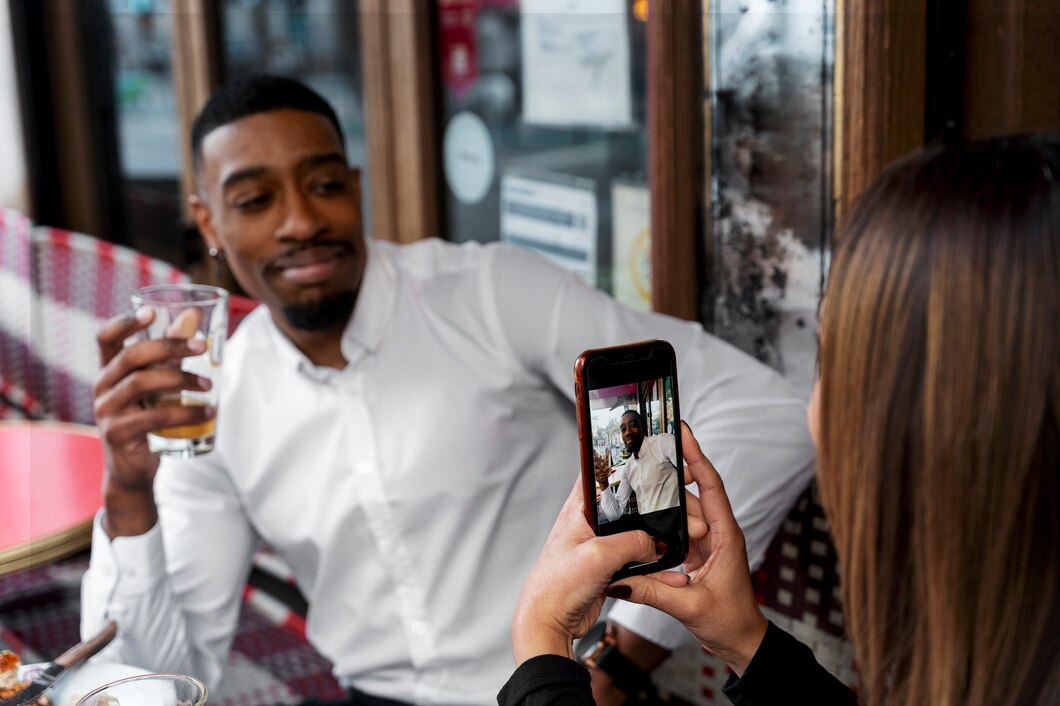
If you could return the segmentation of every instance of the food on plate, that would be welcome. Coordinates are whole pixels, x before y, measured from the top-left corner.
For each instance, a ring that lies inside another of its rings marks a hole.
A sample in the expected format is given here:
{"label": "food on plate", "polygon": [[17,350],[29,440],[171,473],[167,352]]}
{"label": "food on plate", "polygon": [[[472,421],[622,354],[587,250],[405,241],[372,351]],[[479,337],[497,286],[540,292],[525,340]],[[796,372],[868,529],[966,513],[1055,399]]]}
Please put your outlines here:
{"label": "food on plate", "polygon": [[[19,677],[19,669],[21,665],[21,658],[15,653],[4,649],[0,654],[0,700],[14,696],[23,690],[29,685],[30,681],[22,681]],[[51,706],[51,702],[47,696],[43,695],[34,701],[31,706]]]}

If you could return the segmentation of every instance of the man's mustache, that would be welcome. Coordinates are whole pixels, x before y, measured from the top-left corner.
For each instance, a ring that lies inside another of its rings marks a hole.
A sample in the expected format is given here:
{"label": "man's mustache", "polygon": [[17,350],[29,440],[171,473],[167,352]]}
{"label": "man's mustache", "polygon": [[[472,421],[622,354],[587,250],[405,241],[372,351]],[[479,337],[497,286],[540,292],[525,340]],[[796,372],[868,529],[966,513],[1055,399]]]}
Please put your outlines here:
{"label": "man's mustache", "polygon": [[289,248],[270,260],[268,264],[268,270],[275,271],[296,264],[299,260],[299,254],[308,250],[314,250],[322,248],[332,248],[343,252],[349,255],[355,254],[355,248],[351,242],[344,240],[334,240],[330,239],[303,243]]}

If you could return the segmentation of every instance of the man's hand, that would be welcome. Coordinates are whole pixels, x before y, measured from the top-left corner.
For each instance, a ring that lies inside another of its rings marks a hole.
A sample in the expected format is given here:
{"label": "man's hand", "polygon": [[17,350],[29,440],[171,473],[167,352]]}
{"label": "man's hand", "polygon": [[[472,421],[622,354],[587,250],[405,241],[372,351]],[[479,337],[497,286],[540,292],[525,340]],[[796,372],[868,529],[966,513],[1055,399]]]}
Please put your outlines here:
{"label": "man's hand", "polygon": [[149,406],[145,403],[163,394],[178,392],[182,389],[203,390],[210,388],[210,380],[180,370],[180,358],[200,354],[206,349],[203,340],[174,337],[139,342],[126,346],[125,340],[148,327],[155,316],[150,309],[143,309],[108,321],[97,335],[101,367],[94,386],[94,410],[103,443],[106,469],[103,485],[105,514],[104,528],[111,537],[143,534],[154,526],[158,516],[153,494],[153,482],[160,460],[148,450],[146,432],[167,427],[201,423],[213,417],[215,412],[212,408],[189,406]]}
{"label": "man's hand", "polygon": [[[649,641],[620,625],[614,625],[615,630],[616,648],[625,657],[649,673],[659,666],[670,655],[669,651]],[[594,700],[597,706],[618,706],[624,702],[628,695],[617,688],[608,674],[601,669],[591,668],[590,673]]]}
{"label": "man's hand", "polygon": [[600,490],[606,490],[609,484],[610,468],[605,457],[594,452],[594,474]]}

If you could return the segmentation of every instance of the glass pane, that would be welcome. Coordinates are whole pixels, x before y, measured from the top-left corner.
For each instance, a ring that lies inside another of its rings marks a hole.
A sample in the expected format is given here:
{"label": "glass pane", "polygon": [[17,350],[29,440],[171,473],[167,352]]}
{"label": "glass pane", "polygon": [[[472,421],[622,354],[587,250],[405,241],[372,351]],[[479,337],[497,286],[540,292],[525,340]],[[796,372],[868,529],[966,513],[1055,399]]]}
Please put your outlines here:
{"label": "glass pane", "polygon": [[505,240],[536,251],[635,307],[650,308],[650,250],[647,158],[644,10],[628,0],[437,0],[437,24],[442,114],[442,161],[444,173],[444,232],[453,242]]}
{"label": "glass pane", "polygon": [[222,47],[225,78],[264,72],[296,78],[320,93],[335,109],[344,133],[350,163],[361,168],[363,207],[366,231],[370,232],[370,187],[367,167],[360,57],[359,2],[354,0],[224,0],[221,4],[222,20]]}
{"label": "glass pane", "polygon": [[832,125],[835,0],[709,0],[711,31],[705,47],[711,69],[709,98],[712,114],[714,269],[709,279],[716,284],[713,312],[716,333],[773,366],[808,394],[812,382],[816,357],[816,310],[826,270],[829,236],[832,226]]}
{"label": "glass pane", "polygon": [[116,46],[116,90],[118,102],[120,156],[123,173],[128,178],[174,177],[182,169],[180,137],[171,63],[171,51],[173,26],[170,0],[109,0]]}
{"label": "glass pane", "polygon": [[173,12],[170,0],[108,0],[107,5],[111,24],[118,149],[120,168],[119,182],[126,240],[136,249],[181,264],[185,256],[178,228],[180,217],[180,195],[179,178],[182,168],[181,136],[172,70]]}

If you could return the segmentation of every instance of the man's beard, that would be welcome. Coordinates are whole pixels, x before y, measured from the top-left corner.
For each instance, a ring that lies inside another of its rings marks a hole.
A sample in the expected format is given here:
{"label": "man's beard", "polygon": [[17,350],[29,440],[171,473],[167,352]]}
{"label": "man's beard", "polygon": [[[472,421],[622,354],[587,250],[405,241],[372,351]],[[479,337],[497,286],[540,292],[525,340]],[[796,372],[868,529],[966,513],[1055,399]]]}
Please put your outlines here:
{"label": "man's beard", "polygon": [[318,331],[328,329],[347,322],[353,311],[357,295],[356,290],[346,290],[317,300],[303,303],[291,304],[283,307],[283,313],[288,323],[294,328],[306,331]]}

